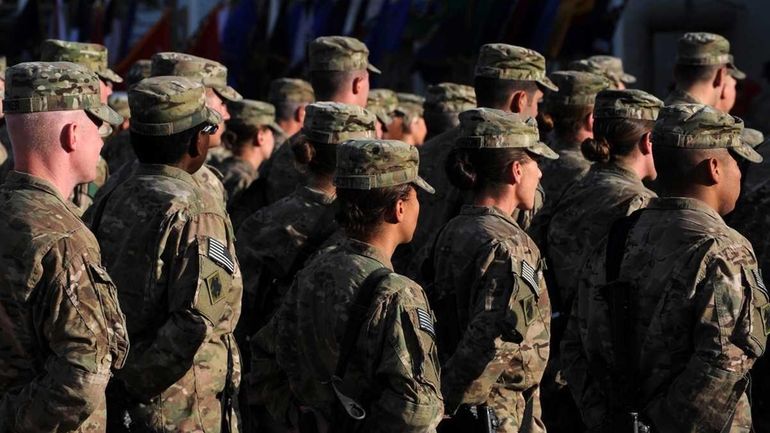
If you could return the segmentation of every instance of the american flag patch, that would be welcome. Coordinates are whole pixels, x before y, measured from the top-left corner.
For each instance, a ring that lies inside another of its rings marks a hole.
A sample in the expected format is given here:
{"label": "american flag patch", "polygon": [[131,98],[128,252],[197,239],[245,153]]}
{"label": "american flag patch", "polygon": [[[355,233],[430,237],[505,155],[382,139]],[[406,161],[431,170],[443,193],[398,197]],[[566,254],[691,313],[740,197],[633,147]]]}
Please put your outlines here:
{"label": "american flag patch", "polygon": [[430,314],[424,310],[417,308],[417,316],[419,324],[419,328],[424,331],[428,333],[435,338],[435,332],[433,320]]}
{"label": "american flag patch", "polygon": [[213,238],[208,238],[208,257],[213,261],[225,269],[231,274],[233,274],[235,270],[235,266],[231,256],[224,244]]}
{"label": "american flag patch", "polygon": [[535,268],[532,267],[526,260],[522,260],[522,266],[521,275],[524,280],[531,286],[535,293],[539,295],[540,291],[539,285],[537,281]]}
{"label": "american flag patch", "polygon": [[767,293],[767,289],[763,280],[762,273],[760,269],[753,269],[752,272],[754,276],[758,286],[766,295]]}

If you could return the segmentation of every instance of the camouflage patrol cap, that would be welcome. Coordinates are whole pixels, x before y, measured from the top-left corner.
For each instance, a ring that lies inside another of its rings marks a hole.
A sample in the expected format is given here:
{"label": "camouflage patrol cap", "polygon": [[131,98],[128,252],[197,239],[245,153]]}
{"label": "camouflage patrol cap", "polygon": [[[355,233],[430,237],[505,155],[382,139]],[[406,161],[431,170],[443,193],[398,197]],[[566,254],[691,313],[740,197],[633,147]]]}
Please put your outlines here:
{"label": "camouflage patrol cap", "polygon": [[5,114],[79,110],[83,110],[104,121],[105,128],[100,128],[100,134],[108,133],[106,125],[118,125],[123,122],[123,118],[111,108],[101,102],[99,77],[92,71],[84,66],[68,62],[30,62],[14,65],[6,70],[6,89],[3,104]]}
{"label": "camouflage patrol cap", "polygon": [[310,83],[304,80],[291,78],[278,78],[270,82],[268,96],[268,101],[273,104],[277,105],[288,102],[291,103],[310,103],[314,102],[315,98],[313,89]]}
{"label": "camouflage patrol cap", "polygon": [[150,136],[165,136],[180,133],[203,123],[207,123],[215,125],[221,123],[222,117],[218,112],[206,106],[205,88],[201,83],[184,77],[174,76],[160,76],[144,79],[128,90],[130,109],[133,115],[130,127],[131,131]]}
{"label": "camouflage patrol cap", "polygon": [[744,128],[741,133],[741,140],[746,144],[756,149],[760,145],[765,141],[764,134],[760,131],[755,129],[749,128]]}
{"label": "camouflage patrol cap", "polygon": [[637,82],[636,77],[625,72],[623,68],[622,60],[617,57],[605,55],[596,55],[588,58],[574,61],[568,65],[567,70],[572,70],[576,71],[589,72],[601,75],[615,83],[621,82],[628,84]]}
{"label": "camouflage patrol cap", "polygon": [[453,83],[445,82],[436,85],[432,85],[428,87],[425,101],[423,106],[425,111],[439,113],[458,113],[475,107],[477,102],[474,88],[470,86]]}
{"label": "camouflage patrol cap", "polygon": [[125,119],[130,119],[130,112],[128,100],[128,94],[125,92],[113,92],[108,99],[108,105]]}
{"label": "camouflage patrol cap", "polygon": [[127,87],[134,85],[140,81],[151,76],[151,61],[146,59],[142,59],[135,62],[129,69],[126,75],[126,83]]}
{"label": "camouflage patrol cap", "polygon": [[550,78],[558,86],[559,90],[555,92],[549,91],[544,95],[544,103],[546,107],[552,110],[564,106],[586,106],[594,104],[597,93],[609,87],[611,83],[604,76],[588,72],[572,71],[558,71],[551,74]]}
{"label": "camouflage patrol cap", "polygon": [[745,73],[739,70],[734,64],[733,56],[730,52],[730,44],[728,40],[722,36],[717,34],[702,32],[692,32],[686,34],[680,38],[678,42],[676,63],[682,65],[727,65],[728,69],[733,77],[740,80],[746,77]]}
{"label": "camouflage patrol cap", "polygon": [[436,191],[424,180],[418,175],[419,163],[419,154],[417,148],[400,141],[394,140],[365,139],[345,141],[337,147],[337,166],[334,182],[338,188],[368,190],[394,186],[411,183],[432,194]]}
{"label": "camouflage patrol cap", "polygon": [[275,108],[272,104],[254,100],[244,99],[237,102],[229,102],[227,105],[230,118],[227,123],[233,123],[253,126],[258,127],[264,126],[268,127],[276,133],[283,133],[283,130],[275,123]]}
{"label": "camouflage patrol cap", "polygon": [[221,64],[215,61],[183,53],[173,52],[161,52],[153,55],[151,59],[151,76],[182,76],[201,83],[205,86],[213,89],[219,96],[228,101],[239,101],[244,98],[234,89],[227,84],[227,68]]}
{"label": "camouflage patrol cap", "polygon": [[49,39],[44,41],[41,47],[41,60],[47,62],[70,62],[80,64],[88,68],[97,74],[100,78],[117,83],[123,82],[122,78],[108,67],[107,48],[102,45],[90,43],[72,42],[53,39]]}
{"label": "camouflage patrol cap", "polygon": [[558,159],[558,154],[540,141],[537,123],[534,118],[524,119],[516,114],[488,108],[474,108],[460,113],[460,133],[455,143],[458,148],[479,149],[506,148],[521,148],[549,159]]}
{"label": "camouflage patrol cap", "polygon": [[0,80],[5,80],[5,72],[7,68],[7,60],[5,56],[0,56]]}
{"label": "camouflage patrol cap", "polygon": [[741,140],[741,135],[745,125],[741,119],[719,111],[710,106],[699,104],[677,104],[663,107],[660,112],[653,131],[653,141],[656,146],[680,148],[685,149],[712,149],[723,148],[731,150],[749,161],[757,163],[762,161],[762,157],[752,147]]}
{"label": "camouflage patrol cap", "polygon": [[424,111],[423,104],[424,106],[425,98],[421,96],[409,93],[397,93],[398,104],[396,108],[395,113],[404,117],[406,124],[410,123],[415,119],[423,117]]}
{"label": "camouflage patrol cap", "polygon": [[312,142],[330,144],[338,144],[347,140],[375,138],[375,126],[376,118],[373,113],[361,107],[353,105],[333,102],[317,102],[307,106],[302,132],[303,136]]}
{"label": "camouflage patrol cap", "polygon": [[366,45],[359,40],[351,37],[341,36],[323,36],[317,38],[309,44],[308,53],[310,71],[351,71],[367,69],[371,72],[379,74],[382,72],[368,62],[369,51]]}
{"label": "camouflage patrol cap", "polygon": [[597,96],[594,107],[593,115],[595,119],[617,119],[622,118],[627,119],[648,120],[655,121],[660,111],[664,104],[661,100],[650,94],[640,90],[632,89],[616,90],[618,89],[609,89],[601,91]]}
{"label": "camouflage patrol cap", "polygon": [[549,90],[558,91],[558,87],[546,76],[546,69],[545,58],[538,52],[522,47],[498,43],[491,43],[481,47],[475,70],[475,76],[511,80],[534,81]]}
{"label": "camouflage patrol cap", "polygon": [[398,98],[397,93],[389,89],[371,89],[368,96],[367,103],[367,109],[375,114],[378,120],[386,126],[390,124],[393,120],[391,116],[398,106]]}

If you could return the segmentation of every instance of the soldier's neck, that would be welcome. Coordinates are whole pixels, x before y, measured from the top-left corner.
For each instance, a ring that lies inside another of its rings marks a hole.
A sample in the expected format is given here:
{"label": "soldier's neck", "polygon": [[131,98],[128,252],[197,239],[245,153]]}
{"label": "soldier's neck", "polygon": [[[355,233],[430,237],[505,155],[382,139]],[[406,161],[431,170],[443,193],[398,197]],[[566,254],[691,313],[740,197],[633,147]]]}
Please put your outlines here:
{"label": "soldier's neck", "polygon": [[699,102],[703,104],[713,106],[717,103],[718,97],[714,92],[713,88],[710,83],[699,84],[695,84],[689,88],[683,90]]}
{"label": "soldier's neck", "polygon": [[62,198],[68,199],[72,193],[76,185],[87,181],[78,179],[74,175],[72,169],[64,164],[56,158],[28,155],[15,154],[14,170],[32,175],[47,181],[53,185]]}
{"label": "soldier's neck", "polygon": [[474,206],[495,207],[499,209],[506,215],[511,215],[517,208],[519,204],[519,201],[516,196],[515,191],[512,186],[508,185],[479,192],[474,198]]}

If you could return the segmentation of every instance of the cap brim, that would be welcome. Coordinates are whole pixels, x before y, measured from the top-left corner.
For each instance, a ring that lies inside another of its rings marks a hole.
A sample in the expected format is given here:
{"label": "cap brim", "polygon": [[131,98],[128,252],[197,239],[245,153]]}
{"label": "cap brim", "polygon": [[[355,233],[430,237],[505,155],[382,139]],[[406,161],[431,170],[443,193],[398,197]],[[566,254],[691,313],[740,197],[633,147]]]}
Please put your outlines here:
{"label": "cap brim", "polygon": [[730,75],[734,78],[738,80],[742,80],[746,78],[746,74],[742,71],[737,68],[734,64],[730,63],[727,64],[729,72],[730,70]]}
{"label": "cap brim", "polygon": [[635,83],[637,80],[637,78],[635,76],[625,73],[621,76],[621,81],[624,83],[631,84]]}
{"label": "cap brim", "polygon": [[742,142],[740,146],[735,147],[731,147],[730,149],[746,160],[755,163],[760,163],[763,161],[763,157],[751,146]]}
{"label": "cap brim", "polygon": [[377,119],[382,123],[384,127],[387,127],[391,122],[392,124],[393,120],[390,116],[383,114],[376,114]]}
{"label": "cap brim", "polygon": [[537,83],[549,90],[556,92],[560,91],[559,90],[558,86],[554,83],[547,76],[540,79],[536,80]]}
{"label": "cap brim", "polygon": [[204,121],[208,122],[214,125],[218,125],[222,123],[224,120],[221,114],[212,108],[206,107],[207,113],[206,117],[205,117]]}
{"label": "cap brim", "polygon": [[284,134],[284,132],[280,126],[277,123],[273,122],[267,125],[267,126],[272,130],[274,134]]}
{"label": "cap brim", "polygon": [[411,182],[426,192],[430,194],[434,194],[435,193],[435,189],[423,179],[419,176],[417,176],[417,178]]}
{"label": "cap brim", "polygon": [[367,66],[367,70],[370,72],[377,74],[381,74],[382,73],[380,69],[371,64],[368,64]]}
{"label": "cap brim", "polygon": [[122,116],[110,107],[107,105],[101,105],[101,106],[84,109],[88,112],[105,122],[111,125],[116,126],[121,124],[124,120],[123,116]]}
{"label": "cap brim", "polygon": [[102,138],[106,138],[110,136],[113,132],[113,128],[109,123],[105,122],[104,122],[100,125],[99,129],[99,133]]}
{"label": "cap brim", "polygon": [[122,83],[124,80],[118,74],[113,71],[109,69],[105,69],[105,70],[97,73],[98,76],[103,79],[116,83]]}
{"label": "cap brim", "polygon": [[238,102],[243,100],[243,96],[233,88],[229,86],[227,86],[220,88],[214,88],[215,92],[221,97],[231,102]]}
{"label": "cap brim", "polygon": [[545,144],[541,142],[537,142],[536,144],[530,147],[526,148],[526,150],[541,156],[545,158],[554,160],[559,158],[558,154]]}

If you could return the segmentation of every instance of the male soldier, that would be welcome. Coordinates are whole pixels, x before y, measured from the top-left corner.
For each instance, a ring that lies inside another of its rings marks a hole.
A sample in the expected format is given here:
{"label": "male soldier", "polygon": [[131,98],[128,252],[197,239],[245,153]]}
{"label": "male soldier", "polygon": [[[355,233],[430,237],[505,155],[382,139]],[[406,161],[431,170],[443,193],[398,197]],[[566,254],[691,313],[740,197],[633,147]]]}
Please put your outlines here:
{"label": "male soldier", "polygon": [[674,76],[676,87],[665,101],[666,105],[681,103],[696,103],[709,105],[727,114],[732,108],[735,102],[737,80],[743,79],[747,76],[734,65],[733,57],[730,53],[730,42],[725,38],[717,34],[698,32],[700,33],[686,33],[678,42],[676,62],[674,68]]}
{"label": "male soldier", "polygon": [[280,78],[274,80],[270,83],[267,101],[275,107],[276,116],[276,122],[283,132],[275,135],[275,147],[278,148],[290,137],[297,133],[302,127],[304,119],[306,105],[315,101],[315,97],[312,86],[306,81],[300,79],[290,78]]}
{"label": "male soldier", "polygon": [[259,101],[245,99],[238,102],[232,102],[228,104],[231,119],[226,122],[227,128],[228,146],[233,155],[226,158],[216,167],[223,173],[223,182],[230,203],[238,199],[243,192],[258,176],[259,167],[270,158],[274,148],[276,136],[283,135],[283,131],[276,123],[276,114],[275,107],[271,104]]}
{"label": "male soldier", "polygon": [[[100,92],[103,104],[107,104],[109,96],[113,93],[113,83],[120,83],[124,80],[108,67],[108,52],[104,46],[97,44],[64,41],[52,39],[47,39],[41,46],[41,61],[65,61],[80,64],[95,72],[99,78]],[[80,210],[82,215],[92,204],[97,191],[104,185],[107,180],[109,173],[108,165],[104,159],[100,157],[97,162],[97,176],[95,180],[87,184],[78,185],[73,192],[71,200]]]}
{"label": "male soldier", "polygon": [[[324,101],[337,102],[366,107],[369,90],[369,72],[379,74],[380,70],[368,63],[369,50],[364,43],[354,38],[342,36],[324,36],[315,39],[308,45],[308,54],[310,79],[315,95],[316,101]],[[259,186],[264,189],[264,201],[262,205],[272,203],[290,194],[298,185],[303,183],[304,176],[295,165],[291,146],[281,146],[265,167],[264,171],[265,183]],[[293,142],[290,136],[288,144]]]}
{"label": "male soldier", "polygon": [[640,421],[660,433],[690,431],[713,432],[749,432],[752,428],[748,396],[749,372],[755,360],[763,353],[770,326],[768,295],[750,242],[726,225],[721,217],[733,210],[740,191],[739,159],[760,163],[763,158],[741,140],[742,121],[703,104],[681,104],[662,108],[653,131],[653,154],[663,196],[652,200],[648,207],[614,223],[607,241],[590,258],[578,283],[578,293],[562,348],[563,370],[589,431],[636,431],[631,413],[637,413]]}
{"label": "male soldier", "polygon": [[427,140],[455,127],[459,124],[459,113],[470,109],[476,107],[476,97],[473,87],[454,83],[445,82],[434,85],[428,86],[426,97],[424,104],[424,117],[427,129]]}
{"label": "male soldier", "polygon": [[214,196],[205,191],[193,176],[205,162],[211,136],[221,121],[221,115],[206,105],[206,90],[201,84],[182,77],[149,77],[128,90],[132,115],[131,140],[140,163],[129,178],[115,188],[105,200],[100,218],[93,222],[97,239],[105,252],[105,264],[112,271],[121,304],[125,310],[129,336],[135,343],[124,368],[112,384],[108,397],[110,408],[130,431],[170,432],[187,431],[237,432],[234,402],[240,377],[240,362],[232,333],[240,315],[241,275],[234,253],[234,235],[227,217]]}
{"label": "male soldier", "polygon": [[396,92],[388,89],[371,89],[368,96],[366,109],[374,113],[377,119],[376,130],[376,134],[377,138],[382,139],[387,131],[390,124],[393,123],[394,112],[398,106],[398,98]]}
{"label": "male soldier", "polygon": [[[257,360],[274,349],[272,367],[285,373],[293,391],[292,396],[274,395],[272,408],[275,419],[286,419],[287,405],[276,404],[289,397],[293,400],[288,409],[289,419],[303,431],[309,424],[319,432],[433,432],[443,413],[433,316],[422,288],[410,279],[394,273],[390,259],[396,246],[411,239],[420,209],[415,188],[433,189],[417,175],[419,156],[416,148],[397,140],[348,140],[338,146],[335,181],[337,187],[338,219],[347,236],[337,245],[315,256],[297,276],[277,316],[251,340]],[[355,431],[351,412],[363,418]]]}
{"label": "male soldier", "polygon": [[114,369],[121,369],[128,350],[125,321],[111,280],[101,262],[99,245],[66,198],[76,184],[94,180],[103,135],[110,131],[109,124],[120,124],[121,117],[101,102],[97,75],[77,64],[32,62],[15,65],[7,70],[7,90],[4,101],[9,131],[14,144],[15,166],[0,189],[0,260],[3,269],[0,286],[0,432],[106,432],[105,387]]}
{"label": "male soldier", "polygon": [[[478,107],[493,108],[508,112],[520,113],[523,117],[537,117],[539,104],[545,90],[558,91],[558,87],[546,76],[545,59],[542,55],[532,50],[516,46],[497,43],[481,46],[475,70],[474,85]],[[444,169],[445,160],[459,133],[459,128],[454,128],[433,138],[419,148],[422,162],[421,175],[436,188],[436,195],[420,196],[422,205],[418,227],[410,247],[413,253],[418,252],[435,234],[440,227],[458,213],[463,203],[463,198],[459,191],[450,184]],[[541,193],[535,210],[525,213],[516,213],[528,217],[519,219],[520,224],[526,231],[533,213],[542,206],[543,199]],[[413,262],[421,262],[420,258],[416,258]]]}
{"label": "male soldier", "polygon": [[396,93],[398,102],[393,114],[391,124],[388,125],[387,132],[384,134],[385,138],[398,140],[414,146],[420,146],[424,143],[427,133],[427,129],[423,115],[424,111],[423,105],[425,101],[424,97],[408,93]]}
{"label": "male soldier", "polygon": [[623,68],[622,60],[617,57],[605,55],[596,55],[587,58],[571,62],[565,70],[574,71],[588,72],[604,76],[611,82],[610,88],[621,90],[627,88],[627,84],[632,84],[637,81],[636,77],[625,72]]}

